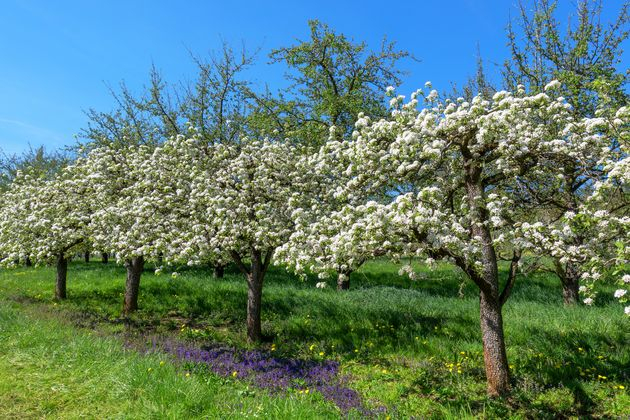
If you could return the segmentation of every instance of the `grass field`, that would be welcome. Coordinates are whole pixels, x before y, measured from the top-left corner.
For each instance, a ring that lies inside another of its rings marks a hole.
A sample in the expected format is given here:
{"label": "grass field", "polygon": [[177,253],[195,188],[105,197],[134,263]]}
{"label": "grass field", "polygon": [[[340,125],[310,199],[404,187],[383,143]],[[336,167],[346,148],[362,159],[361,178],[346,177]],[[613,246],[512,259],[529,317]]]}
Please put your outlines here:
{"label": "grass field", "polygon": [[[0,270],[0,418],[80,418],[314,418],[361,417],[422,418],[507,417],[518,418],[625,417],[630,413],[630,325],[619,304],[602,296],[594,307],[563,307],[558,280],[542,275],[519,279],[504,311],[508,355],[512,371],[514,391],[510,398],[490,400],[486,396],[475,287],[450,266],[441,265],[416,283],[397,275],[398,266],[382,261],[372,261],[352,276],[352,290],[344,293],[314,287],[316,279],[301,281],[274,267],[266,279],[263,300],[263,332],[269,340],[254,349],[245,340],[246,283],[238,273],[229,270],[221,281],[210,277],[210,270],[175,268],[180,274],[176,279],[168,273],[157,276],[148,268],[141,282],[140,311],[129,319],[120,318],[125,269],[114,265],[72,263],[69,272],[67,302],[53,302],[54,270],[50,268]],[[276,390],[261,387],[262,376],[247,376],[250,368],[236,363],[233,374],[225,374],[170,351],[162,343],[206,351],[220,345],[222,354],[250,354],[293,366],[297,363],[332,364],[339,389],[360,396],[360,405],[343,407],[306,379],[292,379],[291,386]]]}

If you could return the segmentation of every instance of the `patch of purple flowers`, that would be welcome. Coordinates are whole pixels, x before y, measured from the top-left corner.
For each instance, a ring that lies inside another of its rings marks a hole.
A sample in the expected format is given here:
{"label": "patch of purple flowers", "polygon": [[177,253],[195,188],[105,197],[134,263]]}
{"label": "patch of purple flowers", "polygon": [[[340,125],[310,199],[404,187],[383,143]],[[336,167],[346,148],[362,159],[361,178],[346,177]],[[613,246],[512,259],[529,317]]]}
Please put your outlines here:
{"label": "patch of purple flowers", "polygon": [[371,411],[366,408],[361,397],[358,392],[346,386],[346,378],[339,375],[339,363],[335,361],[316,361],[275,357],[271,353],[257,350],[241,350],[222,345],[204,346],[200,348],[179,342],[167,341],[159,342],[153,339],[153,350],[164,352],[171,355],[178,361],[204,366],[216,374],[226,377],[236,377],[242,379],[250,379],[257,387],[274,392],[285,392],[292,389],[302,390],[307,389],[319,391],[324,398],[336,404],[343,413],[347,413],[354,409],[365,416],[371,416],[383,413],[383,408]]}

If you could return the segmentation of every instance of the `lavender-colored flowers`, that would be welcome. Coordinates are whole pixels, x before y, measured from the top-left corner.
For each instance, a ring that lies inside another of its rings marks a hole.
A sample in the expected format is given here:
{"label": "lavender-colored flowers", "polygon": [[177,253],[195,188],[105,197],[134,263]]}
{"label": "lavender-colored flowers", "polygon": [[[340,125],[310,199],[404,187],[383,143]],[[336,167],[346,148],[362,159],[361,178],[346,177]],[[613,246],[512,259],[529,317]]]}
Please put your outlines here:
{"label": "lavender-colored flowers", "polygon": [[173,356],[178,361],[203,366],[216,374],[226,377],[233,377],[241,379],[250,379],[255,386],[276,393],[291,390],[308,390],[320,392],[323,397],[337,405],[342,412],[347,413],[355,408],[363,415],[368,416],[376,414],[365,407],[360,394],[356,391],[346,386],[346,378],[339,375],[339,364],[335,361],[316,361],[275,357],[270,353],[258,350],[241,350],[222,345],[210,345],[201,347],[174,341],[158,341],[153,339],[153,350],[164,352]]}

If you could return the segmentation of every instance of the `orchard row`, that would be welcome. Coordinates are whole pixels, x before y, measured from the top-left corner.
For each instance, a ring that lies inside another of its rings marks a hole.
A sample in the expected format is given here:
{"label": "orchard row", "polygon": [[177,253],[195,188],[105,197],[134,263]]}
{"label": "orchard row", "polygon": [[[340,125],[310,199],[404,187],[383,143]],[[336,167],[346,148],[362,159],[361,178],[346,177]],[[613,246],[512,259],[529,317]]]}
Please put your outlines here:
{"label": "orchard row", "polygon": [[[630,276],[622,274],[630,252],[630,156],[630,107],[602,109],[595,118],[579,118],[568,103],[556,94],[561,84],[553,80],[537,95],[528,95],[521,86],[515,92],[499,91],[489,98],[442,100],[429,84],[412,94],[408,102],[389,88],[391,114],[378,120],[359,113],[351,139],[341,140],[333,128],[321,148],[268,138],[238,138],[230,142],[209,142],[195,127],[156,146],[97,147],[49,179],[19,173],[4,195],[0,209],[0,255],[7,266],[27,257],[39,263],[57,261],[56,297],[65,298],[68,257],[88,248],[112,254],[128,268],[123,313],[136,311],[141,275],[146,260],[192,265],[211,264],[219,268],[231,262],[242,272],[248,284],[247,330],[250,341],[261,340],[261,301],[265,274],[272,261],[299,273],[318,273],[322,287],[331,274],[341,289],[348,288],[349,274],[370,258],[383,255],[397,261],[413,257],[425,259],[430,266],[436,260],[450,260],[480,289],[480,317],[489,394],[506,394],[509,389],[509,372],[503,332],[502,311],[518,274],[551,262],[563,285],[566,302],[576,301],[580,290],[587,305],[594,298],[597,282],[607,278],[621,283],[615,297],[626,302]],[[511,262],[507,281],[499,282],[499,261]],[[416,276],[410,265],[402,265],[401,275]]]}

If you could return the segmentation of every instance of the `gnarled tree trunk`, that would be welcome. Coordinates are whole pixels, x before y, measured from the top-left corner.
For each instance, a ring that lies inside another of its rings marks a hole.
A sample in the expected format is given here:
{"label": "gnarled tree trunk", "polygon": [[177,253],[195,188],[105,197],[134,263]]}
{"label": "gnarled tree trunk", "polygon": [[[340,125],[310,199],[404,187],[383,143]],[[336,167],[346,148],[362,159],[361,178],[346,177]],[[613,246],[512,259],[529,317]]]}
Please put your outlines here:
{"label": "gnarled tree trunk", "polygon": [[89,251],[85,251],[84,256],[84,261],[87,263],[91,262],[90,261],[90,256],[91,256]]}
{"label": "gnarled tree trunk", "polygon": [[33,264],[31,259],[30,256],[26,256],[25,261],[25,266],[28,267],[32,267]]}
{"label": "gnarled tree trunk", "polygon": [[103,264],[107,264],[109,259],[109,254],[105,252],[102,252],[101,255],[101,261]]}
{"label": "gnarled tree trunk", "polygon": [[124,299],[123,314],[127,315],[137,310],[138,308],[138,301],[140,281],[142,272],[144,268],[144,258],[141,256],[125,261],[125,266],[127,270],[127,275]]}
{"label": "gnarled tree trunk", "polygon": [[66,299],[67,295],[66,285],[67,281],[67,276],[68,260],[63,253],[58,254],[56,264],[56,278],[55,295],[55,299],[60,300]]}

